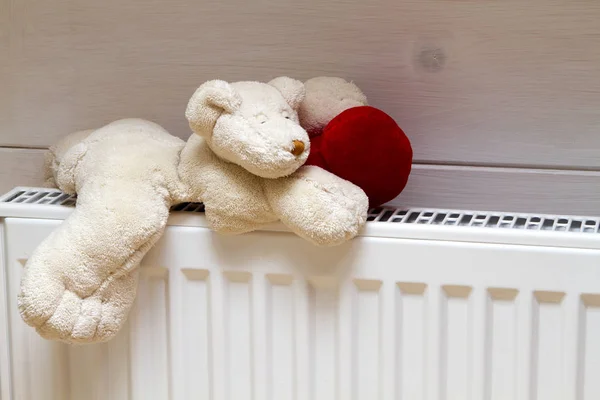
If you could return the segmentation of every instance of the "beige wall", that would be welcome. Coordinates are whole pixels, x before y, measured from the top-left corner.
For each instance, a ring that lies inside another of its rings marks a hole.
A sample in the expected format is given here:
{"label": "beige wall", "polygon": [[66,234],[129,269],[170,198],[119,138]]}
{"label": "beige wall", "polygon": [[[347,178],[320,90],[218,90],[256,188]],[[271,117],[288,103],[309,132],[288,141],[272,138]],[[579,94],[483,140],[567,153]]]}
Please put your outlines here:
{"label": "beige wall", "polygon": [[40,185],[42,149],[67,132],[97,126],[114,119],[131,116],[150,118],[183,138],[189,134],[182,112],[192,91],[208,78],[265,80],[284,73],[302,79],[321,74],[338,75],[354,80],[364,89],[373,104],[392,114],[411,138],[415,151],[416,165],[408,187],[394,203],[400,205],[600,214],[600,76],[600,3],[592,0],[490,0],[484,1],[410,0],[270,2],[223,1],[219,2],[183,1],[0,0],[0,191],[4,191],[15,185]]}

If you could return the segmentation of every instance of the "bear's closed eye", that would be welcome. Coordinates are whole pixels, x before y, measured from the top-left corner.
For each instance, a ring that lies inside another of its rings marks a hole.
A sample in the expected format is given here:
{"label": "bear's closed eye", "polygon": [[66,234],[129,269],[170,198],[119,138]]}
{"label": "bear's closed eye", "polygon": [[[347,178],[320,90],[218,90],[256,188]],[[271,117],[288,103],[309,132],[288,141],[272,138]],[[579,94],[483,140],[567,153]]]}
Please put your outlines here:
{"label": "bear's closed eye", "polygon": [[267,119],[268,119],[266,115],[261,113],[262,114],[257,114],[255,117],[257,121],[261,124],[262,124],[266,123]]}

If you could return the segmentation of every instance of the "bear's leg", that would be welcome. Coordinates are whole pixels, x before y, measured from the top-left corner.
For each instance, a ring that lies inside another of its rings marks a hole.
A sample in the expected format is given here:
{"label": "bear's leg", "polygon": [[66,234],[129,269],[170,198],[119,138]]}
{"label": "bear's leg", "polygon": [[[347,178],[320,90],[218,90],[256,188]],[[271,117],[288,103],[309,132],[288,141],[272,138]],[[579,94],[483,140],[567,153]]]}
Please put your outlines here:
{"label": "bear's leg", "polygon": [[90,130],[78,131],[70,134],[61,139],[56,145],[52,146],[45,154],[44,175],[45,187],[58,187],[63,191],[70,194],[74,194],[74,176],[71,172],[71,175],[62,186],[58,181],[58,174],[61,169],[73,172],[73,167],[66,164],[76,164],[81,154],[85,152],[86,148],[83,142],[94,130]]}
{"label": "bear's leg", "polygon": [[[137,268],[142,258],[162,235],[168,218],[169,208],[167,192],[146,182],[120,182],[111,185],[104,182],[87,182],[78,192],[78,203],[75,210],[36,250],[26,264],[19,297],[19,309],[26,323],[36,328],[41,337],[72,343],[88,343],[105,341],[113,337],[124,324],[136,295],[137,283]],[[122,193],[132,193],[126,198],[122,198]]]}
{"label": "bear's leg", "polygon": [[331,246],[340,244],[356,236],[365,223],[368,210],[368,198],[360,188],[316,166],[304,166],[289,177],[264,181],[265,191],[272,209],[282,222],[298,235],[320,246]]}

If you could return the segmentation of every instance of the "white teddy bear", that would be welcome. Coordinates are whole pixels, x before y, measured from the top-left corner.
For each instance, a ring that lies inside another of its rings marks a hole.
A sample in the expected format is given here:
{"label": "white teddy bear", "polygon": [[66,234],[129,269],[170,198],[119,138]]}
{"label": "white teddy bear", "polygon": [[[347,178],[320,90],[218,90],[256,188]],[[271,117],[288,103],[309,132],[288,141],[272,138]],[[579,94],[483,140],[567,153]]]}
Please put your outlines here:
{"label": "white teddy bear", "polygon": [[119,120],[98,129],[73,133],[51,149],[47,161],[46,179],[66,193],[77,193],[77,206],[73,213],[39,245],[26,264],[19,297],[19,307],[23,319],[44,337],[71,343],[91,343],[109,340],[119,331],[126,319],[136,295],[138,266],[143,257],[163,234],[171,206],[185,202],[203,202],[210,227],[221,233],[238,234],[255,230],[265,224],[280,220],[297,234],[318,245],[337,245],[356,236],[366,220],[368,199],[360,188],[317,167],[302,167],[309,151],[308,134],[299,126],[297,110],[304,96],[304,84],[284,76],[267,83],[210,81],[199,87],[190,100],[185,114],[194,133],[185,143],[154,123],[138,119]]}

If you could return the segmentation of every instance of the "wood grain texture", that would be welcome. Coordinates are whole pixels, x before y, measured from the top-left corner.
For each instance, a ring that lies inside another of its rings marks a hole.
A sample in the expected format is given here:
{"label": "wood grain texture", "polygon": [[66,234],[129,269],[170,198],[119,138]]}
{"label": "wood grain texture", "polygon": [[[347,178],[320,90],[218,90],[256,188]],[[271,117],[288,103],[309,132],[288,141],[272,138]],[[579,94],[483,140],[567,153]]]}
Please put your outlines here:
{"label": "wood grain texture", "polygon": [[593,171],[576,171],[542,170],[515,168],[493,168],[428,165],[415,165],[406,188],[402,194],[388,204],[401,207],[423,207],[488,211],[499,211],[600,216],[600,173]]}
{"label": "wood grain texture", "polygon": [[[426,207],[452,209],[467,209],[487,211],[502,211],[586,215],[600,216],[600,172],[519,169],[505,168],[455,167],[432,165],[415,165],[407,186],[403,193],[389,204],[401,207]],[[16,186],[42,186],[43,151],[27,149],[0,149],[0,193],[4,193]]]}
{"label": "wood grain texture", "polygon": [[0,145],[33,147],[49,145],[65,133],[101,125],[117,118],[135,116],[154,120],[182,138],[190,133],[183,117],[186,101],[201,82],[212,78],[265,80],[284,74],[302,79],[323,74],[352,78],[364,89],[373,104],[394,116],[413,141],[416,159],[422,162],[445,162],[486,165],[541,166],[600,169],[600,50],[600,3],[589,0],[465,0],[283,1],[275,3],[226,0],[220,2],[137,0],[78,1],[74,0],[0,0]]}
{"label": "wood grain texture", "polygon": [[0,148],[0,193],[4,194],[8,191],[17,186],[31,186],[38,187],[43,186],[44,151],[36,149],[14,149]]}

